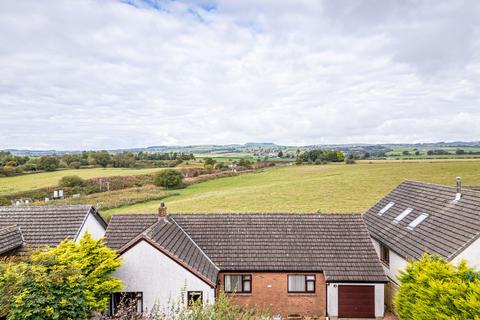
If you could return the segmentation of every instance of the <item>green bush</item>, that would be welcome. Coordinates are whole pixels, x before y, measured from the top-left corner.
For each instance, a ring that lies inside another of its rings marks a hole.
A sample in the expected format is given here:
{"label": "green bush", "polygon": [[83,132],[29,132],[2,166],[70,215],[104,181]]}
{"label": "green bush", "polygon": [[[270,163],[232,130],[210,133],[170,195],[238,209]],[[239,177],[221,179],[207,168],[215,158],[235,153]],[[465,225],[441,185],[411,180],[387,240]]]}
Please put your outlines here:
{"label": "green bush", "polygon": [[85,185],[85,180],[80,177],[76,175],[69,175],[71,176],[66,176],[62,177],[59,181],[59,185],[63,187],[80,187]]}
{"label": "green bush", "polygon": [[480,273],[470,268],[463,262],[456,266],[439,258],[424,255],[419,261],[413,262],[408,265],[405,272],[401,272],[399,279],[401,284],[394,301],[395,309],[401,320],[425,320],[435,319],[439,320],[448,319],[480,319]]}
{"label": "green bush", "polygon": [[60,163],[59,159],[57,157],[53,156],[43,156],[38,160],[37,167],[40,169],[42,169],[46,171],[53,171],[57,169],[59,167]]}
{"label": "green bush", "polygon": [[117,257],[117,253],[104,245],[103,240],[95,240],[87,233],[78,244],[71,240],[66,240],[54,248],[50,248],[34,251],[28,259],[18,262],[0,262],[0,318],[5,316],[7,320],[60,319],[90,319],[93,311],[101,312],[107,308],[110,294],[122,290],[122,284],[120,280],[114,278],[109,275],[120,266],[121,262]]}
{"label": "green bush", "polygon": [[154,181],[154,185],[159,186],[167,188],[177,188],[181,186],[182,184],[183,175],[180,171],[169,169],[167,169],[160,172],[155,176]]}
{"label": "green bush", "polygon": [[75,162],[71,162],[68,166],[69,168],[74,169],[79,169],[81,167],[81,163],[77,161],[73,161]]}

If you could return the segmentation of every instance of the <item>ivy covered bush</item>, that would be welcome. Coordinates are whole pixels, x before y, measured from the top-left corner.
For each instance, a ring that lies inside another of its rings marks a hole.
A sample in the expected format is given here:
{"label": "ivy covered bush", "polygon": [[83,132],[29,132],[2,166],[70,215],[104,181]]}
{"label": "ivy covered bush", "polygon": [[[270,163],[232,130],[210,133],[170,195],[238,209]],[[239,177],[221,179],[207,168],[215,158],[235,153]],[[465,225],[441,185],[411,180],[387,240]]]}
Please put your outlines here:
{"label": "ivy covered bush", "polygon": [[456,266],[439,258],[425,255],[420,260],[410,263],[404,272],[401,272],[399,279],[401,284],[394,302],[396,311],[400,319],[410,320],[451,319],[471,319],[476,320],[480,319],[480,273],[469,267],[463,262]]}
{"label": "ivy covered bush", "polygon": [[102,240],[95,240],[87,233],[78,244],[70,240],[66,240],[56,247],[33,251],[27,259],[19,261],[6,261],[0,262],[0,318],[4,317],[8,320],[25,320],[58,319],[67,320],[90,319],[93,312],[101,312],[107,308],[110,293],[122,290],[121,281],[109,275],[120,266],[121,262],[114,251],[105,246]]}

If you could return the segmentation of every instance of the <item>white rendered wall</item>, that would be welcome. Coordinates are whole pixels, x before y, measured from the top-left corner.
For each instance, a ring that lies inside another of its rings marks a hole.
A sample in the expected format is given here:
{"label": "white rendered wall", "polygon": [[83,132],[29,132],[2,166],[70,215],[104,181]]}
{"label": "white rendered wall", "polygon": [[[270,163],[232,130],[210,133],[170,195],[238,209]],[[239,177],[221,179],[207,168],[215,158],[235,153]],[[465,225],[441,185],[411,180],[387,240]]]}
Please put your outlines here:
{"label": "white rendered wall", "polygon": [[[388,267],[382,263],[385,272],[388,277],[397,284],[399,284],[398,278],[399,272],[405,270],[408,264],[407,260],[397,254],[391,250],[389,250],[389,257],[390,259]],[[374,239],[372,239],[373,244],[376,252],[380,260],[380,246],[379,242]]]}
{"label": "white rendered wall", "polygon": [[125,287],[123,291],[128,292],[143,292],[144,311],[150,311],[157,301],[160,308],[166,308],[170,301],[178,301],[183,297],[186,302],[186,291],[202,291],[204,303],[213,303],[215,296],[214,289],[176,262],[155,248],[147,242],[142,240],[133,247],[121,255],[123,262],[121,267],[112,275],[123,281]]}
{"label": "white rendered wall", "polygon": [[461,260],[466,260],[468,265],[468,266],[478,269],[476,270],[480,270],[480,238],[479,238],[464,250],[457,256],[452,260],[453,264],[457,265],[459,264]]}
{"label": "white rendered wall", "polygon": [[89,233],[93,239],[97,240],[103,237],[104,237],[105,233],[106,230],[94,216],[93,214],[89,213],[85,222],[80,231],[78,236],[76,240],[78,242],[88,230]]}
{"label": "white rendered wall", "polygon": [[329,317],[334,318],[334,319],[338,317],[338,286],[341,285],[371,286],[374,286],[375,298],[375,318],[383,318],[384,314],[384,284],[354,283],[328,283],[327,286],[327,310]]}

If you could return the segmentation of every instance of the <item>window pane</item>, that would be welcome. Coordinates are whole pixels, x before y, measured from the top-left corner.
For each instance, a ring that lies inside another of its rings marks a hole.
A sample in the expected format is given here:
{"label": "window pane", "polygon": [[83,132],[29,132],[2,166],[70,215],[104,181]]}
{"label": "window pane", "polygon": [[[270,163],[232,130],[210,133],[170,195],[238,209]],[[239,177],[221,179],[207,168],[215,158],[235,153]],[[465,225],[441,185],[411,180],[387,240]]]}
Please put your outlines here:
{"label": "window pane", "polygon": [[310,275],[306,277],[307,281],[310,280],[315,280],[315,276],[314,275]]}
{"label": "window pane", "polygon": [[295,292],[305,292],[305,276],[303,275],[289,275],[288,278],[288,291]]}
{"label": "window pane", "polygon": [[314,292],[315,290],[314,281],[307,281],[307,291],[310,292]]}
{"label": "window pane", "polygon": [[240,292],[241,290],[241,285],[240,287],[242,277],[239,275],[226,275],[225,278],[225,291],[228,292]]}
{"label": "window pane", "polygon": [[251,284],[250,280],[246,280],[248,281],[244,281],[243,284],[243,291],[246,292],[250,292],[251,290]]}
{"label": "window pane", "polygon": [[191,306],[195,304],[196,303],[201,303],[202,301],[202,292],[200,291],[192,291],[187,293],[188,305],[189,306]]}

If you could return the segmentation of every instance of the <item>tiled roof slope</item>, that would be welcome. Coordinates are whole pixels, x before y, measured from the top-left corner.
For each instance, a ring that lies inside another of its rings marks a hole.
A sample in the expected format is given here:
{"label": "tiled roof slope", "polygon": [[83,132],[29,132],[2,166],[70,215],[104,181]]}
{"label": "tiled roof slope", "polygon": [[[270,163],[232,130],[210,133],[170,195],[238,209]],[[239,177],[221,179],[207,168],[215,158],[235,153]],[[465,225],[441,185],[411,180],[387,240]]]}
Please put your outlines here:
{"label": "tiled roof slope", "polygon": [[4,228],[12,225],[16,225],[21,229],[26,245],[35,247],[45,245],[54,246],[58,245],[61,241],[67,238],[74,239],[77,234],[80,230],[88,214],[91,213],[98,216],[95,209],[91,206],[83,205],[70,205],[66,206],[10,206],[0,207],[0,228]]}
{"label": "tiled roof slope", "polygon": [[[480,236],[480,192],[463,189],[461,199],[457,202],[453,202],[456,194],[456,187],[447,186],[411,181],[404,181],[395,189],[371,208],[363,216],[372,237],[380,241],[397,253],[406,258],[418,258],[425,252],[439,255],[448,260],[452,259],[471,243]],[[430,216],[412,230],[407,229],[408,224],[422,213],[426,213]],[[397,224],[392,222],[406,207],[414,210]],[[390,202],[395,202],[394,206],[379,217],[378,212]]]}
{"label": "tiled roof slope", "polygon": [[179,262],[191,271],[209,280],[210,284],[215,284],[218,273],[218,270],[212,262],[181,228],[173,221],[168,217],[164,219],[159,219],[158,215],[148,214],[121,214],[112,216],[105,236],[107,245],[116,250],[123,251],[140,239],[145,239]]}
{"label": "tiled roof slope", "polygon": [[289,214],[175,214],[171,216],[222,271],[324,271],[327,281],[387,281],[374,249],[361,215],[349,214]]}
{"label": "tiled roof slope", "polygon": [[6,253],[23,245],[23,239],[22,234],[20,230],[17,225],[14,225],[0,229],[0,254]]}
{"label": "tiled roof slope", "polygon": [[134,238],[158,221],[158,216],[153,214],[113,214],[110,220],[105,235],[105,241],[108,246],[113,249],[118,250]]}
{"label": "tiled roof slope", "polygon": [[215,284],[219,270],[201,249],[182,229],[176,222],[168,219],[161,219],[151,228],[146,231],[145,234],[156,243],[170,252],[195,270],[208,278]]}

